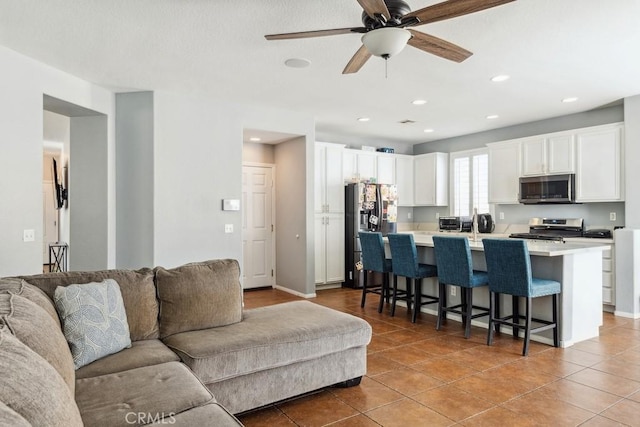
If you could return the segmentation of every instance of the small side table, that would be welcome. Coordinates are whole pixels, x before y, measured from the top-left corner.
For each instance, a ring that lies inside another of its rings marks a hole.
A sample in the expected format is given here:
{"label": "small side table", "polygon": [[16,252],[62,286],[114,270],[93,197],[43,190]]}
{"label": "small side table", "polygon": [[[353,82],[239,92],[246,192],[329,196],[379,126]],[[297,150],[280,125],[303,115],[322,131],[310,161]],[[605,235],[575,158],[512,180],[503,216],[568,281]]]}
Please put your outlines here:
{"label": "small side table", "polygon": [[49,272],[67,272],[67,264],[68,244],[63,242],[58,242],[49,244]]}

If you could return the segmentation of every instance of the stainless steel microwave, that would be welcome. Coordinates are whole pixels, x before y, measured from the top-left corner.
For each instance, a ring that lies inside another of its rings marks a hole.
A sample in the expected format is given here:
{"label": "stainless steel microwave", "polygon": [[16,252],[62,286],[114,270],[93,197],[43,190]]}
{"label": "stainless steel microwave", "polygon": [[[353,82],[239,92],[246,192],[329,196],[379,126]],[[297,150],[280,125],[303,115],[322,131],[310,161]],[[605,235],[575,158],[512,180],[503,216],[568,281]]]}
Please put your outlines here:
{"label": "stainless steel microwave", "polygon": [[521,177],[519,180],[519,202],[526,204],[550,204],[575,203],[575,174],[564,174],[562,175],[552,175]]}

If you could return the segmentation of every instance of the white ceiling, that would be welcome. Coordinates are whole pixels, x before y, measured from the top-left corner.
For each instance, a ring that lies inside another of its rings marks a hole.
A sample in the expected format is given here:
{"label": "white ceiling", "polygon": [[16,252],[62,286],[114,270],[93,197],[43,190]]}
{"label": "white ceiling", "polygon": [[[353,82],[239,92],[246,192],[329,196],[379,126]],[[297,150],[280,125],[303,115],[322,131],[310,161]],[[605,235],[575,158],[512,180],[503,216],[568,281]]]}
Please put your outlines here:
{"label": "white ceiling", "polygon": [[[385,79],[384,60],[373,57],[358,74],[341,75],[343,68],[361,44],[357,34],[308,39],[265,41],[264,34],[359,26],[361,10],[356,0],[19,0],[0,0],[0,44],[87,80],[118,90],[173,90],[197,93],[213,98],[306,112],[316,117],[318,138],[343,142],[390,141],[414,144],[588,110],[640,92],[640,0],[521,0],[477,13],[417,28],[475,52],[467,61],[457,64],[409,47],[388,62],[389,77]],[[306,58],[312,66],[302,69],[284,67],[287,58]],[[439,2],[435,0],[407,0],[413,10]],[[489,78],[498,74],[509,74],[511,79],[503,83],[492,83]],[[560,99],[571,96],[580,97],[576,103],[564,104]],[[412,99],[427,99],[426,106],[411,106]],[[372,118],[367,124],[355,120],[363,115]],[[489,114],[501,115],[497,120],[486,120]],[[406,118],[417,122],[412,124],[398,124]],[[434,128],[434,133],[423,133],[424,128]]]}

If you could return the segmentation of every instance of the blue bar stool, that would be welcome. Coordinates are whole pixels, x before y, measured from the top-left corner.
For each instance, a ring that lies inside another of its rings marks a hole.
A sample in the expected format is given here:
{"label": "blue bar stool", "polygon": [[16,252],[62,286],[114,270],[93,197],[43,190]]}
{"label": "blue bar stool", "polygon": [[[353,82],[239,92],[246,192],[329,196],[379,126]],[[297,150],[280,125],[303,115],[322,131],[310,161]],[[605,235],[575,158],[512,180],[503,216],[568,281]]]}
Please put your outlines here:
{"label": "blue bar stool", "polygon": [[412,322],[415,323],[417,319],[417,314],[422,305],[438,303],[440,298],[434,296],[422,294],[422,279],[424,278],[437,276],[437,269],[435,265],[423,264],[418,262],[416,245],[412,234],[405,234],[391,233],[387,236],[389,241],[392,259],[392,266],[394,277],[394,291],[392,305],[392,316],[394,315],[396,302],[397,276],[402,276],[406,278],[406,282],[408,297],[407,305],[411,310],[411,286],[414,281]]}
{"label": "blue bar stool", "polygon": [[[525,329],[523,356],[527,356],[529,347],[530,334],[552,329],[555,348],[559,346],[558,331],[558,295],[561,291],[561,283],[552,280],[533,278],[531,271],[531,263],[526,241],[517,239],[483,239],[484,248],[489,280],[490,298],[490,315],[488,329],[487,345],[491,345],[493,340],[493,326],[503,324],[513,327],[514,338],[520,329]],[[532,317],[532,298],[552,295],[552,321],[537,319]],[[499,294],[513,295],[513,311],[510,316],[500,317],[498,303]],[[518,301],[520,297],[526,298],[526,316],[518,314]],[[532,321],[543,325],[532,330],[531,326]],[[522,319],[526,320],[524,326],[520,323]]]}
{"label": "blue bar stool", "polygon": [[[446,321],[447,311],[461,315],[465,329],[465,338],[469,338],[471,330],[471,320],[489,315],[489,308],[473,305],[473,288],[488,286],[488,274],[484,272],[473,270],[471,252],[468,237],[453,237],[433,236],[434,247],[439,283],[439,309],[436,329],[440,331],[442,323]],[[461,304],[447,306],[447,285],[459,286],[461,290]],[[473,308],[481,312],[474,315]]]}
{"label": "blue bar stool", "polygon": [[[389,275],[392,271],[392,264],[391,259],[386,258],[382,234],[378,232],[358,232],[362,251],[362,258],[364,273],[364,279],[361,303],[361,307],[364,307],[367,293],[374,293],[380,295],[380,300],[378,308],[378,313],[382,312],[383,305],[385,297],[389,303],[390,290],[389,279]],[[382,285],[370,285],[368,282],[368,272],[378,272],[383,274],[383,281]]]}

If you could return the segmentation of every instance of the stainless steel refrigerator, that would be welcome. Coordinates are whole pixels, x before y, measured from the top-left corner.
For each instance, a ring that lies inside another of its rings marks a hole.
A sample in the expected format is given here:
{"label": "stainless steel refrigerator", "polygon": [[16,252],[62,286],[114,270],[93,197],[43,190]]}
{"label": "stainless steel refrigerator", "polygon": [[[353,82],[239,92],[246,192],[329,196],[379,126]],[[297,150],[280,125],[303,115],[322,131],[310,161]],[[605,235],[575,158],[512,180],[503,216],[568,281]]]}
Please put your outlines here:
{"label": "stainless steel refrigerator", "polygon": [[344,286],[356,288],[362,286],[361,248],[358,236],[358,231],[373,231],[380,232],[385,236],[389,233],[395,233],[397,220],[397,190],[396,185],[357,183],[346,184],[345,193],[345,279]]}

